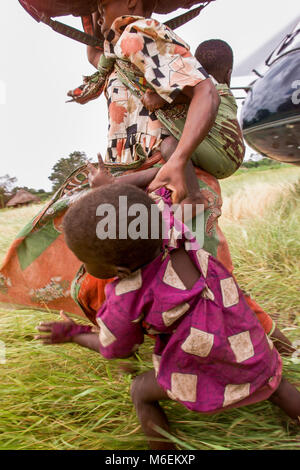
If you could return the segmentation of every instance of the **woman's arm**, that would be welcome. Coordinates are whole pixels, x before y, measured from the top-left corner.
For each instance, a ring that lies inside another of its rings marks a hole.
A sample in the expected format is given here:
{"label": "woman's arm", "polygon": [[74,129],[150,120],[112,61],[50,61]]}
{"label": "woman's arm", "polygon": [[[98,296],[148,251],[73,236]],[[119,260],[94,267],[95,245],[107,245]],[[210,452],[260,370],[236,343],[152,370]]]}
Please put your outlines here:
{"label": "woman's arm", "polygon": [[[166,185],[173,193],[173,202],[179,202],[186,196],[186,183],[184,175],[184,169],[193,152],[206,136],[213,125],[216,117],[220,100],[215,87],[205,70],[190,52],[183,40],[179,48],[180,37],[176,39],[168,29],[164,29],[163,25],[151,25],[141,21],[136,24],[132,23],[125,30],[122,36],[124,44],[131,41],[135,43],[139,41],[140,47],[128,55],[127,49],[123,50],[121,45],[117,51],[120,56],[126,58],[142,72],[144,78],[149,84],[166,102],[173,104],[178,94],[182,93],[191,99],[183,132],[176,150],[168,162],[160,171],[150,186],[150,192]],[[166,45],[163,53],[161,52],[164,41]],[[157,75],[157,69],[159,69],[159,79]]]}
{"label": "woman's arm", "polygon": [[[87,46],[87,54],[88,60],[97,70],[99,64],[100,56],[104,53],[100,50],[96,48],[91,46]],[[100,25],[99,26],[98,22],[100,15],[98,11],[92,14],[93,22],[94,36],[98,37],[102,37]]]}
{"label": "woman's arm", "polygon": [[220,98],[215,87],[209,78],[197,84],[195,87],[185,87],[182,92],[191,99],[183,132],[180,140],[175,151],[170,160],[177,161],[181,163],[185,167],[191,155],[199,144],[202,142],[210,130],[214,123],[216,118],[220,102]]}
{"label": "woman's arm", "polygon": [[173,202],[179,202],[186,196],[187,192],[186,183],[184,175],[185,168],[193,152],[206,136],[213,125],[217,114],[220,100],[219,96],[211,80],[207,79],[199,83],[194,87],[185,87],[183,93],[191,99],[189,108],[183,132],[180,140],[174,152],[167,163],[161,169],[150,185],[149,191],[153,191],[163,186],[168,187],[173,193]]}

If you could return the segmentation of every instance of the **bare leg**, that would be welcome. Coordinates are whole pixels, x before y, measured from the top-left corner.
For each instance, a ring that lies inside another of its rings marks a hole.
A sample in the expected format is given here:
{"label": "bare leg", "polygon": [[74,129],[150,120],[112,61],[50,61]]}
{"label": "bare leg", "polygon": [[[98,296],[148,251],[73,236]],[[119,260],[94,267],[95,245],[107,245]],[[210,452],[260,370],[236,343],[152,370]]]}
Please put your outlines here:
{"label": "bare leg", "polygon": [[158,384],[155,375],[155,371],[151,370],[138,376],[133,380],[131,388],[131,396],[140,422],[143,430],[148,440],[150,448],[154,450],[172,450],[176,449],[175,445],[171,442],[166,440],[166,438],[162,441],[162,435],[154,429],[156,425],[170,433],[168,419],[158,402],[161,400],[168,400],[170,399],[166,393]]}
{"label": "bare leg", "polygon": [[300,424],[300,394],[298,390],[283,377],[280,384],[274,394],[268,399],[273,403],[281,408],[287,415],[293,419],[297,419]]}
{"label": "bare leg", "polygon": [[272,341],[273,341],[276,348],[281,355],[286,356],[291,356],[295,349],[289,339],[276,327],[274,331],[271,336]]}

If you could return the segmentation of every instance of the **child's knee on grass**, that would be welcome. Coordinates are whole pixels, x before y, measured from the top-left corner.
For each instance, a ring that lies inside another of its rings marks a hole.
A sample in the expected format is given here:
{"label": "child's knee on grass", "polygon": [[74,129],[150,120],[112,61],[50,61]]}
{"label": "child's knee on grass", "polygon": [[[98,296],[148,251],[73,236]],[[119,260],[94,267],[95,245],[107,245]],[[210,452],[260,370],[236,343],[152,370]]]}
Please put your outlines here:
{"label": "child's knee on grass", "polygon": [[161,400],[169,400],[169,398],[165,391],[160,387],[156,379],[155,372],[153,369],[134,378],[132,382],[130,391],[132,400],[135,405],[142,403],[148,403],[155,402]]}

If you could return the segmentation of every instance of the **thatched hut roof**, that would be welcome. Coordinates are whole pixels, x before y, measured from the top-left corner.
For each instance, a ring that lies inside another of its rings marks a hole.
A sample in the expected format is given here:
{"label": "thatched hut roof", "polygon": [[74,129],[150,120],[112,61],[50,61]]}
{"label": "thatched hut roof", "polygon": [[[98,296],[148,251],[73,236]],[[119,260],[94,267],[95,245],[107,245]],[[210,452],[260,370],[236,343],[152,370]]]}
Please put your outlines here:
{"label": "thatched hut roof", "polygon": [[40,202],[40,199],[36,196],[30,193],[25,190],[21,189],[22,190],[18,190],[16,194],[10,199],[6,205],[7,207],[11,207],[19,205],[26,204],[33,202]]}

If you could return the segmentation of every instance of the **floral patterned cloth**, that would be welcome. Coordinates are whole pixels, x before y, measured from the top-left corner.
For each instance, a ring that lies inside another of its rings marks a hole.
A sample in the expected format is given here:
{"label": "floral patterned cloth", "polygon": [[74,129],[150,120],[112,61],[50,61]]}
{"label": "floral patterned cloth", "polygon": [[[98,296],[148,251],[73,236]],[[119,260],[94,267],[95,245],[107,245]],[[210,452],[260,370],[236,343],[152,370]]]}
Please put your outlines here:
{"label": "floral patterned cloth", "polygon": [[[164,242],[165,251],[149,264],[135,272],[127,278],[114,281],[106,286],[106,301],[98,312],[97,319],[100,329],[100,353],[108,358],[125,357],[135,352],[144,339],[143,320],[147,333],[157,336],[153,357],[153,361],[158,383],[172,399],[178,401],[191,410],[201,412],[216,412],[225,408],[245,405],[266,399],[273,393],[280,383],[282,366],[280,356],[260,325],[232,276],[219,262],[200,247],[184,225],[173,218],[168,238]],[[202,275],[191,289],[187,289],[172,266],[170,252],[182,245]],[[156,202],[163,213],[164,219],[168,220],[168,208],[171,204],[170,193],[163,188],[156,195]]]}
{"label": "floral patterned cloth", "polygon": [[[155,20],[138,17],[125,16],[115,19],[104,45],[105,58],[124,61],[128,63],[136,72],[137,80],[141,80],[149,85],[164,99],[171,104],[185,86],[193,86],[209,77],[199,63],[192,55],[187,44],[174,33],[171,29]],[[108,146],[105,162],[128,165],[150,155],[159,148],[162,139],[170,133],[158,119],[155,113],[149,112],[143,105],[140,99],[132,93],[128,89],[121,81],[117,73],[113,71],[108,80],[106,91],[106,96],[108,101],[109,121]]]}

